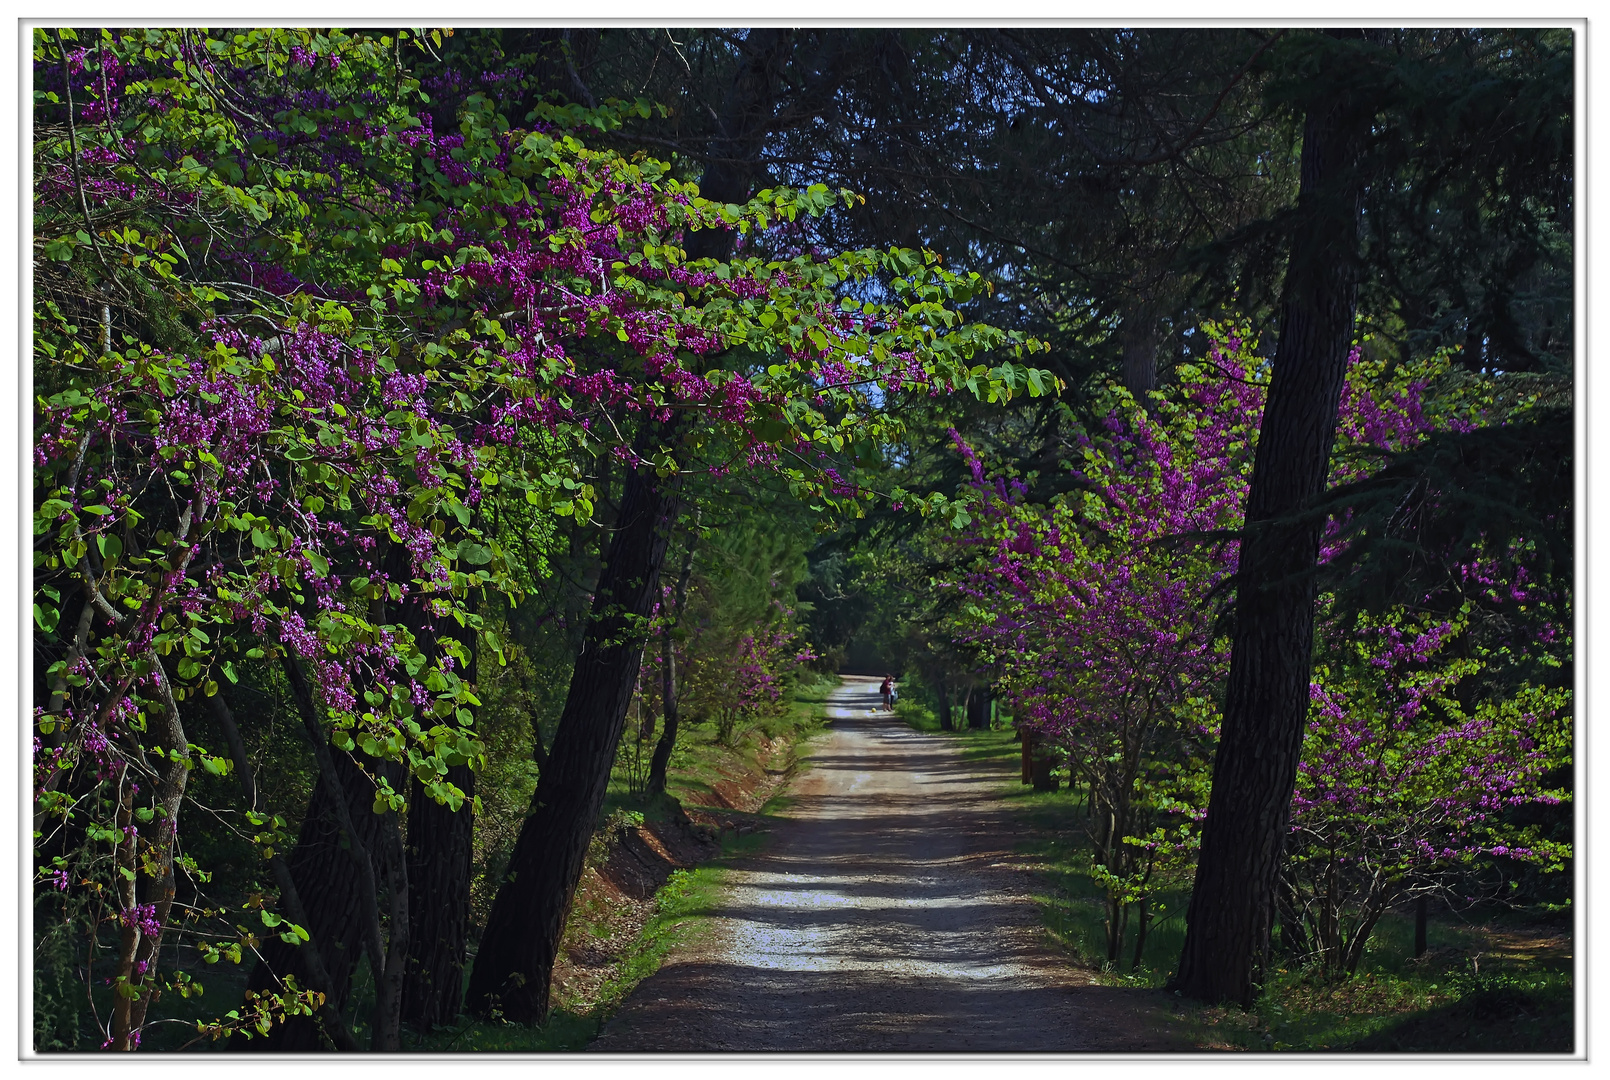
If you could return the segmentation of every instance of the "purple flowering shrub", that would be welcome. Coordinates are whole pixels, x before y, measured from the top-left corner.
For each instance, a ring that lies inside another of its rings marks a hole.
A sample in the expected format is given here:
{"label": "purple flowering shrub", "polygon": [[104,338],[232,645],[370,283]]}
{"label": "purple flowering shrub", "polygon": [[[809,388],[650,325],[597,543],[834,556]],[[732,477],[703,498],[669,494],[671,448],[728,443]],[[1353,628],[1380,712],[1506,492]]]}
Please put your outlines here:
{"label": "purple flowering shrub", "polygon": [[1559,803],[1570,795],[1549,782],[1549,774],[1570,762],[1570,689],[1525,682],[1510,685],[1502,696],[1476,696],[1470,692],[1489,665],[1507,662],[1471,639],[1469,608],[1450,619],[1395,611],[1384,617],[1361,616],[1351,626],[1327,625],[1312,689],[1313,707],[1294,796],[1280,898],[1282,946],[1335,972],[1356,972],[1372,928],[1389,906],[1432,891],[1459,900],[1492,888],[1479,857],[1490,855],[1558,870],[1570,857],[1570,846],[1547,838],[1536,825],[1515,823],[1509,816],[1518,808]]}

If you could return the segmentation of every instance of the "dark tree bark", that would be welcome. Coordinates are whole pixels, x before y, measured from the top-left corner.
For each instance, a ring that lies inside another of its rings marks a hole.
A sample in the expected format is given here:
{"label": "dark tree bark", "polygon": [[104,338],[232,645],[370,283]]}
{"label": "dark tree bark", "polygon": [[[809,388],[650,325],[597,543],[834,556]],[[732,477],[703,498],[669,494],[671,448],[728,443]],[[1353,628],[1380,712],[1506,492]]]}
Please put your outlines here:
{"label": "dark tree bark", "polygon": [[[373,809],[375,786],[363,771],[385,776],[395,789],[404,785],[405,777],[398,765],[355,753],[331,753],[315,699],[298,660],[286,653],[281,660],[316,761],[319,777],[288,862],[289,877],[302,904],[311,941],[295,947],[270,938],[259,951],[261,959],[248,978],[248,990],[276,989],[285,975],[294,975],[300,987],[319,985],[328,1007],[338,1015],[344,1011],[357,963],[366,951],[370,952],[378,1006],[386,1015],[371,1028],[377,1042],[395,1041],[403,962],[400,955],[388,981],[386,968],[392,965],[379,940],[381,882],[386,884],[392,913],[404,912],[404,920],[390,929],[394,945],[407,947],[407,874],[395,813],[376,814]],[[306,1052],[329,1049],[318,1022],[311,1018],[293,1017],[258,1038],[232,1037],[230,1050]],[[384,560],[385,571],[391,580],[403,580],[407,570],[407,551],[400,545],[392,545]],[[386,607],[377,601],[369,615],[377,624],[386,620]],[[321,956],[310,965],[308,952],[316,946]]]}
{"label": "dark tree bark", "polygon": [[1146,939],[1151,919],[1148,909],[1147,898],[1143,896],[1134,906],[1136,913],[1137,931],[1131,966],[1131,972],[1138,970],[1143,957]]}
{"label": "dark tree bark", "polygon": [[1428,946],[1428,898],[1424,893],[1416,898],[1415,909],[1414,938],[1414,957],[1419,958],[1426,953]]}
{"label": "dark tree bark", "polygon": [[949,689],[946,682],[941,678],[936,685],[937,701],[940,726],[941,731],[953,731],[949,693]]}
{"label": "dark tree bark", "polygon": [[990,725],[990,707],[992,699],[990,687],[979,685],[970,690],[967,698],[966,711],[969,728],[977,730],[989,729]]}
{"label": "dark tree bark", "polygon": [[[414,779],[409,803],[407,853],[410,906],[409,952],[402,990],[401,1021],[420,1032],[451,1023],[459,1016],[468,942],[473,851],[475,774],[468,765],[449,766],[446,779],[464,792],[465,802],[456,810],[433,801],[418,778]],[[462,676],[472,684],[476,681],[475,632],[449,623],[448,632],[463,646],[471,661]],[[417,616],[409,625],[428,654],[438,653],[433,634]]]}
{"label": "dark tree bark", "polygon": [[1125,312],[1120,334],[1122,353],[1122,375],[1124,384],[1139,405],[1146,407],[1148,403],[1147,393],[1157,387],[1157,356],[1159,338],[1156,306],[1148,302],[1138,300]]}
{"label": "dark tree bark", "polygon": [[1055,758],[1042,736],[1035,734],[1026,744],[1029,748],[1030,780],[1034,791],[1057,791],[1061,782],[1054,772]]}
{"label": "dark tree bark", "polygon": [[[709,143],[705,169],[699,182],[700,192],[707,199],[734,203],[748,198],[762,145],[772,123],[781,79],[795,46],[796,31],[788,28],[767,27],[751,30],[746,39],[746,55],[725,92],[716,131]],[[732,234],[721,230],[702,230],[687,236],[686,250],[690,259],[723,257],[731,251]]]}
{"label": "dark tree bark", "polygon": [[662,656],[662,697],[664,720],[662,731],[651,758],[646,788],[647,797],[653,798],[665,792],[668,764],[678,736],[680,714],[675,655],[672,636],[675,623],[679,623],[685,607],[695,548],[699,535],[700,516],[697,511],[690,530],[676,589],[673,610],[663,624],[661,634]]}
{"label": "dark tree bark", "polygon": [[612,764],[639,669],[645,635],[643,627],[652,614],[676,503],[671,485],[646,464],[628,473],[615,534],[611,542],[565,705],[527,817],[489,915],[471,976],[468,1006],[480,1016],[500,1012],[505,1019],[523,1023],[542,1023],[549,1010],[549,983],[565,923],[604,796]]}
{"label": "dark tree bark", "polygon": [[[319,942],[309,934],[309,940],[302,945],[298,957],[304,963],[309,977],[305,987],[325,996],[317,1014],[326,1034],[340,1051],[358,1052],[362,1051],[332,1003],[329,991],[332,981],[323,963]],[[223,695],[219,694],[207,700],[209,709],[224,733],[247,806],[256,809],[257,793],[253,767],[237,725]],[[295,924],[307,931],[310,921],[284,856],[276,853],[269,862],[280,891],[280,906]]]}
{"label": "dark tree bark", "polygon": [[[400,1002],[409,924],[407,870],[398,816],[393,810],[375,814],[371,803],[363,817],[353,814],[348,796],[352,789],[342,767],[350,763],[350,755],[332,755],[310,684],[295,653],[286,652],[280,657],[318,765],[319,784],[330,799],[347,861],[355,868],[358,891],[357,909],[362,941],[376,988],[371,1027],[371,1051],[394,1051],[400,1049]],[[390,783],[400,779],[395,763],[376,763]],[[384,877],[389,921],[389,936],[382,922],[381,878]],[[378,787],[364,775],[354,786],[373,795]],[[362,836],[373,829],[373,843],[365,843]]]}
{"label": "dark tree bark", "polygon": [[470,803],[475,793],[475,773],[465,764],[448,768],[447,779],[465,792],[466,802],[457,811],[430,798],[416,779],[414,783],[408,818],[408,850],[411,927],[409,937],[410,947],[403,990],[402,1021],[419,1032],[452,1023],[459,1015],[470,918],[470,887],[472,868],[473,813]]}
{"label": "dark tree bark", "polygon": [[[259,948],[262,958],[248,978],[249,990],[275,990],[284,975],[294,975],[300,987],[317,987],[326,994],[327,1003],[338,1015],[345,1009],[356,964],[364,950],[364,937],[369,918],[357,867],[343,840],[341,824],[325,785],[316,786],[295,847],[288,859],[291,880],[304,904],[311,942],[293,947],[271,937]],[[374,788],[348,754],[331,755],[347,799],[348,811],[362,847],[376,859],[386,850],[380,834],[387,822],[372,811]],[[230,1041],[230,1050],[315,1052],[328,1049],[316,1020],[297,1016],[273,1028],[267,1035],[248,1040],[238,1036]],[[317,948],[323,975],[314,974],[307,960],[308,950]],[[377,879],[383,878],[384,866],[373,868]]]}
{"label": "dark tree bark", "polygon": [[[364,954],[368,959],[375,989],[371,1028],[371,1050],[388,1051],[400,1050],[400,1002],[409,925],[407,871],[398,816],[394,811],[374,812],[371,804],[361,816],[354,814],[348,798],[354,787],[373,796],[377,786],[362,773],[355,784],[349,781],[343,767],[352,763],[350,755],[333,755],[310,684],[295,653],[286,652],[280,657],[317,762],[319,781],[331,803],[347,861],[355,868],[358,893],[356,908]],[[401,779],[395,762],[376,762],[375,770],[394,784]],[[384,878],[390,918],[389,936],[382,923],[381,879]],[[365,833],[372,834],[372,842],[364,842]]]}
{"label": "dark tree bark", "polygon": [[1175,989],[1202,1000],[1252,1005],[1257,974],[1269,947],[1276,882],[1309,701],[1317,558],[1323,519],[1306,511],[1323,492],[1354,321],[1361,183],[1358,155],[1370,119],[1351,94],[1341,94],[1310,112],[1305,123],[1298,213],[1284,288],[1278,346],[1258,442],[1240,549],[1235,624],[1222,732],[1215,756],[1213,782]]}

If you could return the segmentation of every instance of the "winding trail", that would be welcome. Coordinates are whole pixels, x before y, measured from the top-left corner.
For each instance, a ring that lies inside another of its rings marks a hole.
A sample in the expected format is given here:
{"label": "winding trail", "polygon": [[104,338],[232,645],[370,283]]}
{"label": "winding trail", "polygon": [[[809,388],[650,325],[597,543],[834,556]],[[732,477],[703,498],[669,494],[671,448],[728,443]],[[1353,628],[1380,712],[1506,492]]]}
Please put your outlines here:
{"label": "winding trail", "polygon": [[1050,946],[1036,916],[1021,858],[1012,852],[1019,830],[998,797],[1002,766],[965,762],[954,742],[916,731],[878,711],[877,679],[848,676],[829,702],[830,733],[814,745],[809,768],[793,784],[794,800],[764,850],[733,865],[707,933],[639,985],[589,1049],[609,1053],[745,1051],[900,1052],[1089,1052],[1189,1050],[1193,1046],[1173,1034],[1157,994],[1097,986]]}

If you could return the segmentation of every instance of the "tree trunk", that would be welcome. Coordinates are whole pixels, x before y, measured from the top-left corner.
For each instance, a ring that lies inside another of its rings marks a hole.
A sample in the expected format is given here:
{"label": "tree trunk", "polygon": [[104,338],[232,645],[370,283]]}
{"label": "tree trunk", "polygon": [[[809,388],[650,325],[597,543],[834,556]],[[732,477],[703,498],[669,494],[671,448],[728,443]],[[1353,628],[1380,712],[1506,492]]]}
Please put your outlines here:
{"label": "tree trunk", "polygon": [[418,781],[414,782],[408,817],[408,851],[410,896],[410,951],[403,988],[402,1021],[419,1032],[451,1023],[459,1016],[469,928],[475,774],[466,764],[448,768],[447,779],[465,792],[466,802],[456,811],[431,799]]}
{"label": "tree trunk", "polygon": [[[378,999],[371,1041],[394,1042],[400,1017],[401,962],[388,974],[388,951],[380,939],[380,881],[388,882],[391,913],[405,916],[391,927],[392,946],[407,948],[407,872],[396,813],[374,813],[375,785],[363,771],[385,776],[396,790],[404,785],[405,775],[397,764],[355,753],[332,753],[312,691],[298,659],[286,652],[281,661],[316,762],[318,777],[289,862],[289,876],[304,907],[311,941],[294,947],[270,938],[259,950],[261,959],[248,978],[248,990],[276,990],[285,974],[294,975],[300,987],[323,983],[327,1006],[338,1015],[344,1012],[358,958],[368,951]],[[292,1017],[258,1038],[232,1037],[230,1050],[305,1052],[329,1049],[318,1021],[307,1017]],[[406,580],[408,554],[401,544],[391,544],[385,555],[384,568],[390,580]],[[386,622],[386,605],[377,601],[371,607],[370,620],[378,624]],[[320,962],[310,965],[305,954],[316,946],[320,952]]]}
{"label": "tree trunk", "polygon": [[550,978],[564,926],[604,796],[642,653],[645,623],[654,609],[676,501],[671,485],[646,464],[629,472],[620,512],[560,722],[527,817],[492,908],[471,976],[468,1005],[478,1015],[500,1014],[506,1019],[522,1023],[542,1023],[548,1015]]}
{"label": "tree trunk", "polygon": [[[332,1007],[329,989],[333,981],[323,964],[320,943],[309,934],[309,938],[300,948],[298,958],[305,964],[310,977],[305,987],[324,996],[324,1002],[319,1006],[318,1015],[326,1033],[339,1050],[357,1052],[361,1050],[338,1012]],[[221,693],[207,700],[211,711],[225,735],[247,806],[256,809],[257,791],[253,768],[243,740],[225,699]],[[269,861],[281,893],[280,906],[296,925],[308,932],[310,921],[284,856],[276,853]]]}
{"label": "tree trunk", "polygon": [[1151,302],[1136,300],[1124,313],[1120,336],[1122,351],[1122,374],[1124,384],[1137,403],[1144,408],[1148,406],[1147,394],[1157,386],[1157,355],[1159,339],[1156,307]]}
{"label": "tree trunk", "polygon": [[1416,898],[1415,907],[1414,940],[1414,958],[1420,958],[1426,953],[1428,946],[1427,940],[1428,898],[1424,893]]}
{"label": "tree trunk", "polygon": [[[158,953],[176,892],[173,859],[179,813],[186,787],[190,762],[189,745],[165,669],[155,651],[147,652],[161,706],[147,711],[148,734],[153,749],[164,754],[156,768],[157,779],[152,808],[156,815],[147,827],[151,837],[140,844],[143,866],[137,875],[136,901],[151,907],[156,933],[142,934],[126,926],[124,935],[133,934],[130,970],[122,971],[134,996],[126,1013],[127,1025],[120,1032],[114,1022],[113,1049],[136,1050],[149,1007],[159,995],[157,973]],[[136,834],[130,834],[130,854],[136,842]],[[118,994],[119,1006],[126,1000]]]}
{"label": "tree trunk", "polygon": [[1322,520],[1303,512],[1323,492],[1353,326],[1361,190],[1356,155],[1370,116],[1344,96],[1322,112],[1311,112],[1305,124],[1298,215],[1284,289],[1279,341],[1256,453],[1241,543],[1235,626],[1223,724],[1175,989],[1204,1001],[1252,1004],[1256,968],[1268,949],[1274,892],[1309,702],[1316,567]]}
{"label": "tree trunk", "polygon": [[1151,917],[1148,911],[1146,898],[1142,897],[1135,904],[1137,915],[1137,932],[1131,967],[1131,972],[1138,971],[1142,961],[1144,948]]}
{"label": "tree trunk", "polygon": [[[260,948],[261,959],[248,978],[248,990],[276,990],[283,975],[294,975],[300,987],[318,986],[337,1015],[344,1011],[356,965],[364,949],[365,933],[372,915],[365,900],[358,867],[344,838],[340,818],[326,785],[320,782],[315,788],[295,846],[288,860],[291,880],[304,903],[311,942],[295,947],[269,937]],[[378,862],[387,850],[381,834],[387,819],[373,812],[374,787],[349,754],[330,755],[360,847]],[[311,1052],[327,1049],[318,1023],[309,1017],[293,1017],[258,1038],[233,1037],[229,1050]],[[317,947],[325,977],[314,975],[306,959],[306,951]],[[382,762],[369,760],[370,769],[383,769]],[[384,874],[384,866],[372,867],[377,878]]]}
{"label": "tree trunk", "polygon": [[[474,818],[475,774],[468,764],[448,766],[446,779],[464,792],[465,802],[456,810],[431,798],[417,778],[413,782],[408,815],[407,861],[410,896],[409,952],[402,989],[401,1021],[419,1032],[454,1022],[459,1015],[469,932]],[[464,647],[469,660],[462,677],[472,684],[476,681],[475,631],[450,624],[448,631]],[[424,648],[435,656],[434,636],[415,620],[409,623]]]}
{"label": "tree trunk", "polygon": [[[638,627],[652,615],[676,504],[675,491],[648,468],[631,469],[625,481],[620,511],[557,732],[541,772],[533,803],[494,903],[471,976],[468,1005],[474,1012],[528,1023],[545,1021],[549,1005],[549,983],[559,941],[601,804],[645,642]],[[773,120],[777,84],[791,51],[793,30],[761,27],[748,34],[744,59],[727,90],[699,190],[711,201],[737,202],[747,198],[759,153]],[[736,233],[709,228],[690,233],[683,244],[689,260],[729,256]],[[674,423],[660,433],[663,444],[674,440]]]}
{"label": "tree trunk", "polygon": [[1384,902],[1376,898],[1367,906],[1351,939],[1348,943],[1343,958],[1343,969],[1348,976],[1355,975],[1373,930],[1385,908]]}
{"label": "tree trunk", "polygon": [[[769,133],[776,106],[777,87],[795,49],[795,29],[764,26],[750,31],[745,40],[744,56],[724,94],[722,108],[708,150],[704,171],[699,181],[700,194],[708,200],[723,202],[738,202],[747,199],[765,137]],[[723,258],[731,252],[734,232],[711,229],[689,233],[685,248],[690,259]]]}
{"label": "tree trunk", "polygon": [[986,730],[990,725],[990,688],[986,686],[976,686],[970,690],[967,700],[967,715],[969,729]]}
{"label": "tree trunk", "polygon": [[1033,790],[1044,792],[1049,791],[1053,792],[1058,790],[1060,786],[1060,781],[1053,771],[1053,762],[1051,758],[1044,754],[1042,747],[1040,752],[1036,753],[1032,761],[1031,778]]}
{"label": "tree trunk", "polygon": [[937,703],[939,716],[940,730],[949,732],[953,730],[948,687],[944,680],[940,680],[937,684]]}
{"label": "tree trunk", "polygon": [[665,792],[669,759],[674,748],[678,734],[680,711],[673,637],[674,623],[679,623],[685,606],[692,568],[695,548],[699,535],[701,511],[696,511],[680,570],[674,601],[675,607],[663,624],[661,633],[662,655],[662,698],[664,721],[661,735],[652,755],[646,789],[647,796],[651,799]]}
{"label": "tree trunk", "polygon": [[1288,878],[1282,877],[1276,884],[1276,906],[1279,923],[1279,948],[1287,956],[1293,958],[1305,958],[1312,952],[1297,901],[1295,890]]}
{"label": "tree trunk", "polygon": [[1128,906],[1120,900],[1109,898],[1107,905],[1107,925],[1108,937],[1107,964],[1115,966],[1120,958],[1127,925]]}
{"label": "tree trunk", "polygon": [[[320,988],[337,1014],[344,1011],[351,986],[351,978],[362,951],[367,918],[356,864],[344,848],[341,826],[324,785],[316,785],[296,845],[288,859],[291,878],[305,904],[310,942],[295,947],[268,937],[259,949],[262,958],[249,976],[248,989],[260,991],[277,989],[281,976],[294,975],[300,986],[311,987],[323,981],[313,975],[304,957],[306,950],[317,947],[329,982]],[[348,754],[331,755],[346,794],[349,814],[365,850],[377,853],[384,850],[379,835],[384,819],[372,811],[374,789]],[[231,1040],[229,1050],[307,1052],[327,1049],[317,1023],[310,1018],[296,1017],[274,1027],[266,1036],[248,1039],[238,1035]]]}
{"label": "tree trunk", "polygon": [[1059,779],[1053,774],[1054,756],[1044,737],[1038,733],[1026,733],[1025,744],[1029,768],[1026,782],[1031,783],[1034,791],[1056,791],[1059,787]]}

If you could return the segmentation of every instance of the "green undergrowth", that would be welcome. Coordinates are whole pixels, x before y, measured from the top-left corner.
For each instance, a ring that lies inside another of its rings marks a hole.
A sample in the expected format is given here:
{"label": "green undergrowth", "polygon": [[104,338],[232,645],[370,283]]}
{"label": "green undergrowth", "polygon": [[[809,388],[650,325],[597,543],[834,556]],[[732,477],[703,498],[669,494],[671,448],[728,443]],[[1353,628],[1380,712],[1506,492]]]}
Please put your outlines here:
{"label": "green undergrowth", "polygon": [[[1417,960],[1413,955],[1413,918],[1410,910],[1390,911],[1377,924],[1356,977],[1336,980],[1313,968],[1276,966],[1251,1010],[1197,1006],[1164,991],[1183,947],[1189,881],[1153,896],[1155,914],[1138,967],[1134,962],[1132,928],[1118,963],[1107,962],[1104,895],[1090,875],[1082,793],[1067,789],[1039,793],[1022,784],[1015,765],[1020,749],[1011,731],[945,732],[968,759],[1001,762],[1003,801],[1017,809],[1029,835],[1018,847],[1030,859],[1036,882],[1034,896],[1048,934],[1103,984],[1131,988],[1166,1001],[1199,1047],[1258,1051],[1415,1053],[1570,1053],[1573,1029],[1572,969],[1568,917],[1537,911],[1439,911],[1428,922],[1428,952]],[[898,702],[896,712],[918,731],[940,731],[931,710]]]}
{"label": "green undergrowth", "polygon": [[[827,696],[840,681],[834,676],[808,677],[794,687],[787,708],[778,715],[756,717],[739,728],[729,743],[722,742],[713,722],[684,721],[670,759],[667,780],[668,792],[684,805],[725,805],[716,785],[747,788],[793,771],[810,739],[823,729]],[[629,726],[617,757],[605,803],[605,817],[619,809],[644,809],[641,793],[655,736],[653,729]],[[650,737],[638,740],[638,731],[644,731]]]}
{"label": "green undergrowth", "polygon": [[[998,717],[994,728],[986,729],[962,729],[944,733],[936,716],[930,708],[920,702],[896,701],[895,714],[916,730],[931,733],[943,734],[959,746],[965,760],[990,761],[1016,761],[1021,752],[1015,730],[1011,727],[1009,716]],[[958,722],[962,722],[959,709],[957,708]]]}

